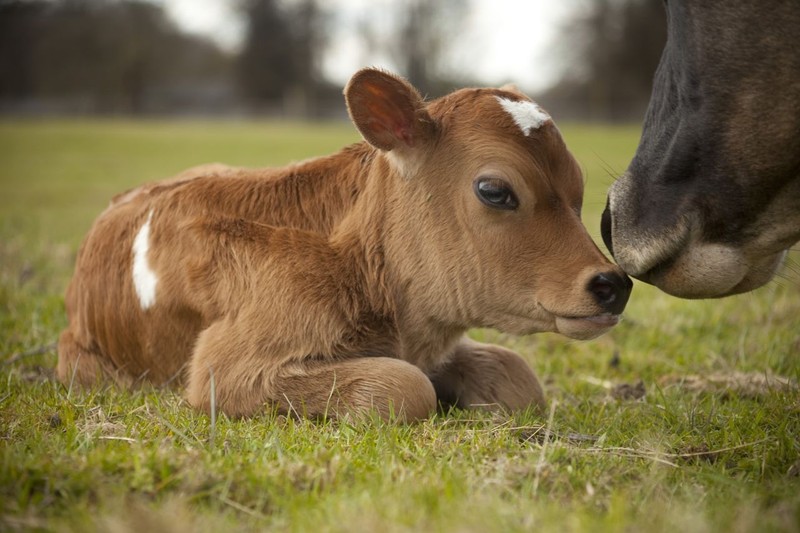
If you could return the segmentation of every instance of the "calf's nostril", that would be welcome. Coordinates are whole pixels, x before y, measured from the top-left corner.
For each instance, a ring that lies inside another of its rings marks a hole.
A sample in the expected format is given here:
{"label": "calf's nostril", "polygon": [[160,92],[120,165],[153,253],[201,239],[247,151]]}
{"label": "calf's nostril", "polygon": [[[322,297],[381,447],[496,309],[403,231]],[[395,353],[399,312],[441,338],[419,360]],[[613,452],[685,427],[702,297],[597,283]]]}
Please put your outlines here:
{"label": "calf's nostril", "polygon": [[613,302],[616,298],[617,294],[616,288],[612,281],[604,274],[599,274],[590,281],[589,290],[595,297],[598,302],[602,305]]}
{"label": "calf's nostril", "polygon": [[622,276],[613,272],[597,274],[589,282],[587,289],[593,296],[598,304],[605,310],[611,313],[618,314],[623,311],[628,299],[632,285],[632,283],[627,276]]}

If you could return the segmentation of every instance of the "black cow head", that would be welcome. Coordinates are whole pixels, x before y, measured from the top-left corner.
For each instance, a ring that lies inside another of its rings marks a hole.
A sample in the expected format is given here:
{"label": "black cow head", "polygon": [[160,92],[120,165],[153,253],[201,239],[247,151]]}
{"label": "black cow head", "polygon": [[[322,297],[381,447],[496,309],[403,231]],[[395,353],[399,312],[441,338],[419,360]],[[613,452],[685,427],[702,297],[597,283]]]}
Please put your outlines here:
{"label": "black cow head", "polygon": [[777,273],[787,249],[800,239],[800,2],[772,0],[668,0],[668,39],[656,75],[639,147],[626,173],[611,188],[602,222],[602,237],[623,270],[676,296],[691,298],[718,297],[748,291],[765,284]]}

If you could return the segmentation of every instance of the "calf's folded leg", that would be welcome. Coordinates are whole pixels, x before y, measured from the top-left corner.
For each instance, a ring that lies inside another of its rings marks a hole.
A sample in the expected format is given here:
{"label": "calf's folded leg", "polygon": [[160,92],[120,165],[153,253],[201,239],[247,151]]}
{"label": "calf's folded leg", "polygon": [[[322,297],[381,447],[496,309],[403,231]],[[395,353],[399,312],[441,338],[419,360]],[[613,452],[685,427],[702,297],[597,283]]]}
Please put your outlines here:
{"label": "calf's folded leg", "polygon": [[532,406],[543,408],[546,404],[543,391],[538,379],[526,362],[516,353],[498,346],[480,343],[464,337],[459,344],[450,360],[442,367],[436,370],[431,376],[439,402],[446,406],[456,406],[462,408],[475,408],[519,410]]}
{"label": "calf's folded leg", "polygon": [[65,329],[60,335],[58,345],[58,362],[56,372],[58,380],[66,386],[93,386],[109,380],[123,386],[130,386],[134,380],[127,374],[115,368],[109,359],[78,342],[70,329]]}
{"label": "calf's folded leg", "polygon": [[279,371],[273,383],[273,390],[270,399],[284,411],[315,417],[323,414],[336,418],[344,416],[358,417],[375,413],[387,420],[414,421],[429,417],[436,410],[436,397],[432,383],[420,369],[402,360],[384,357],[366,357],[332,361],[313,361],[288,364]]}
{"label": "calf's folded leg", "polygon": [[415,366],[397,359],[382,357],[365,357],[341,359],[293,356],[286,346],[261,342],[254,338],[237,336],[232,322],[224,321],[212,326],[201,334],[190,363],[186,393],[189,404],[209,412],[211,404],[212,384],[216,408],[230,416],[250,416],[274,404],[280,411],[311,417],[327,416],[336,418],[348,415],[358,417],[376,413],[385,419],[412,421],[428,417],[437,408],[434,387],[427,376]]}

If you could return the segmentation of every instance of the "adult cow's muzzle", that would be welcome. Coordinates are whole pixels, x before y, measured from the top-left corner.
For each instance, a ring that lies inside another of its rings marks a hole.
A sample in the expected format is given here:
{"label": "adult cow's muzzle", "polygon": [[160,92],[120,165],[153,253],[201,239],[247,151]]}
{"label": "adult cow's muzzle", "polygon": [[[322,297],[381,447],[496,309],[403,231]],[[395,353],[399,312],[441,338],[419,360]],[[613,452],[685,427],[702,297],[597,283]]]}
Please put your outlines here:
{"label": "adult cow's muzzle", "polygon": [[771,280],[785,258],[785,251],[707,241],[702,234],[702,221],[693,211],[688,210],[660,225],[643,225],[631,211],[632,203],[628,197],[631,193],[630,177],[626,173],[615,183],[609,192],[607,204],[601,218],[601,235],[611,254],[624,271],[637,279],[649,283],[674,296],[693,299],[722,297],[749,291],[759,287]]}

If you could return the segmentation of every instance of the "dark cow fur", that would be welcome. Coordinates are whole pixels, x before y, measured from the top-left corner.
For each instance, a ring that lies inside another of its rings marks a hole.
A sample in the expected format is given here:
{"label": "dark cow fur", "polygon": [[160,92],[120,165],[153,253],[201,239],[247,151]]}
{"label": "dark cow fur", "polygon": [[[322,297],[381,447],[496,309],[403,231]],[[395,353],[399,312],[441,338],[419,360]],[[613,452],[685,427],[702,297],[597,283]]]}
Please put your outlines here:
{"label": "dark cow fur", "polygon": [[626,173],[611,187],[602,226],[604,240],[623,270],[672,294],[688,298],[720,297],[751,290],[768,282],[778,271],[788,249],[800,239],[800,2],[761,0],[668,0],[666,7],[668,15],[668,40],[659,65],[639,147]]}

